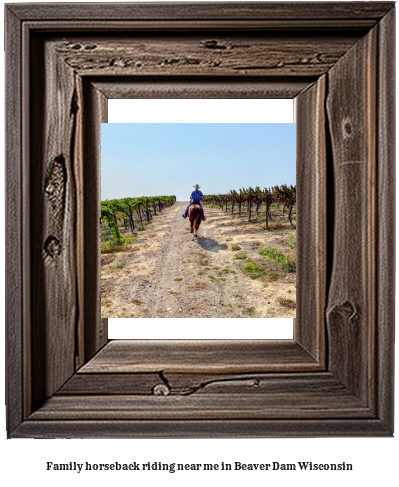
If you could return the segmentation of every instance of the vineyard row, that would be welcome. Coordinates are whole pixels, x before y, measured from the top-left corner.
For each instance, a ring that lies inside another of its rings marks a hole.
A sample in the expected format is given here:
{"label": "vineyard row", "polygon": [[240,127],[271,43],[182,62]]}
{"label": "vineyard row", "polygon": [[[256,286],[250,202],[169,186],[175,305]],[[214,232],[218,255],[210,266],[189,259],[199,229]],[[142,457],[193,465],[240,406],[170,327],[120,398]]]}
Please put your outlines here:
{"label": "vineyard row", "polygon": [[271,209],[273,204],[282,204],[284,213],[286,208],[288,212],[287,217],[293,227],[292,215],[296,202],[296,186],[283,184],[284,185],[261,189],[258,186],[254,188],[243,188],[238,191],[232,189],[228,194],[207,195],[202,198],[203,204],[219,208],[226,211],[231,211],[232,215],[236,211],[241,219],[242,213],[248,213],[248,220],[251,221],[255,214],[257,218],[262,205],[264,203],[265,211],[265,221],[266,229],[269,229],[269,221],[273,221]]}
{"label": "vineyard row", "polygon": [[123,238],[119,231],[119,225],[118,220],[122,220],[125,227],[129,224],[132,234],[136,233],[137,222],[140,222],[141,228],[144,228],[145,222],[149,223],[154,215],[161,212],[164,208],[172,206],[176,201],[176,196],[156,196],[154,197],[129,197],[118,199],[107,200],[101,201],[101,212],[100,225],[104,221],[108,226],[113,238],[116,243],[123,243]]}

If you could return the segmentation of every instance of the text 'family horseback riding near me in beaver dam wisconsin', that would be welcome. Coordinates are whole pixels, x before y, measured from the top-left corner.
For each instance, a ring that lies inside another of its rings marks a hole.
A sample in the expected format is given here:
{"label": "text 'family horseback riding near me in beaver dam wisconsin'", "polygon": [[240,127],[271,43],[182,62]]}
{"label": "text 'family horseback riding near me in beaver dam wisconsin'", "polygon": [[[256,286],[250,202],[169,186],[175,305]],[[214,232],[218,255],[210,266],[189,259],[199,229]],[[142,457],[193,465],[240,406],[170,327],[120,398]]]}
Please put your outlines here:
{"label": "text 'family horseback riding near me in beaver dam wisconsin'", "polygon": [[344,462],[340,463],[316,463],[309,461],[299,461],[295,463],[283,463],[275,461],[267,463],[244,463],[237,461],[233,462],[207,463],[181,463],[177,462],[169,463],[158,462],[160,461],[140,463],[135,461],[130,463],[121,463],[117,462],[109,463],[92,463],[88,462],[80,463],[76,462],[60,463],[46,462],[46,470],[57,471],[73,471],[79,473],[89,471],[145,471],[149,472],[156,471],[162,471],[171,473],[193,471],[288,471],[292,471],[296,470],[303,471],[342,471],[344,470],[353,471],[353,464]]}

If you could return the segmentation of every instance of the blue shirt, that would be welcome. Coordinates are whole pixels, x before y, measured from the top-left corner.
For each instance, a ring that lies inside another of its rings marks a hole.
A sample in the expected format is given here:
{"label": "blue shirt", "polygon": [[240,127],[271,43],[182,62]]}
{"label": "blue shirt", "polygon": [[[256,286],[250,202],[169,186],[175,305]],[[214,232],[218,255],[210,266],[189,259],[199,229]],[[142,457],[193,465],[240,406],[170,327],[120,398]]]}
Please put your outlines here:
{"label": "blue shirt", "polygon": [[203,195],[201,191],[197,190],[199,191],[193,191],[191,194],[193,204],[194,203],[200,203],[200,201]]}

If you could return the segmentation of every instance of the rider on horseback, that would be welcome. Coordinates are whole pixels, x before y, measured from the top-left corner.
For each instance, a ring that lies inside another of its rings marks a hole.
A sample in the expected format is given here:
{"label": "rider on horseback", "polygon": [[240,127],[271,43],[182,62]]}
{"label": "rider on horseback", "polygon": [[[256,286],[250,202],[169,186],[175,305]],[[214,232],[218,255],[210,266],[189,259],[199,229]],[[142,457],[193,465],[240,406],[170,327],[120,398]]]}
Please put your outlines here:
{"label": "rider on horseback", "polygon": [[[201,191],[199,191],[200,186],[197,184],[193,186],[196,190],[191,193],[190,199],[190,203],[187,208],[185,212],[182,216],[184,219],[188,216],[189,207],[194,204],[197,204],[203,208],[200,201],[203,195]],[[205,215],[203,210],[203,220],[206,220]]]}

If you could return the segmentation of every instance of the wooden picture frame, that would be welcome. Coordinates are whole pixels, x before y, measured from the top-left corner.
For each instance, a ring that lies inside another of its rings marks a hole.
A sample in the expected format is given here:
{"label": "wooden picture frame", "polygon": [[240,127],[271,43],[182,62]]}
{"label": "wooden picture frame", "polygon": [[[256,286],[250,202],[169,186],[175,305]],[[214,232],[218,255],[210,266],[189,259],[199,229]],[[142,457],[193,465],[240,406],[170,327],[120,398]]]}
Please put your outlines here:
{"label": "wooden picture frame", "polygon": [[[395,11],[393,2],[149,4],[10,4],[6,6],[6,159],[7,171],[6,216],[7,424],[9,437],[55,438],[60,437],[392,436],[393,432],[394,268],[394,174],[395,170],[394,63]],[[108,341],[106,321],[100,319],[100,303],[98,225],[100,197],[100,123],[106,121],[107,98],[294,98],[297,118],[298,251],[298,302],[293,341]]]}

